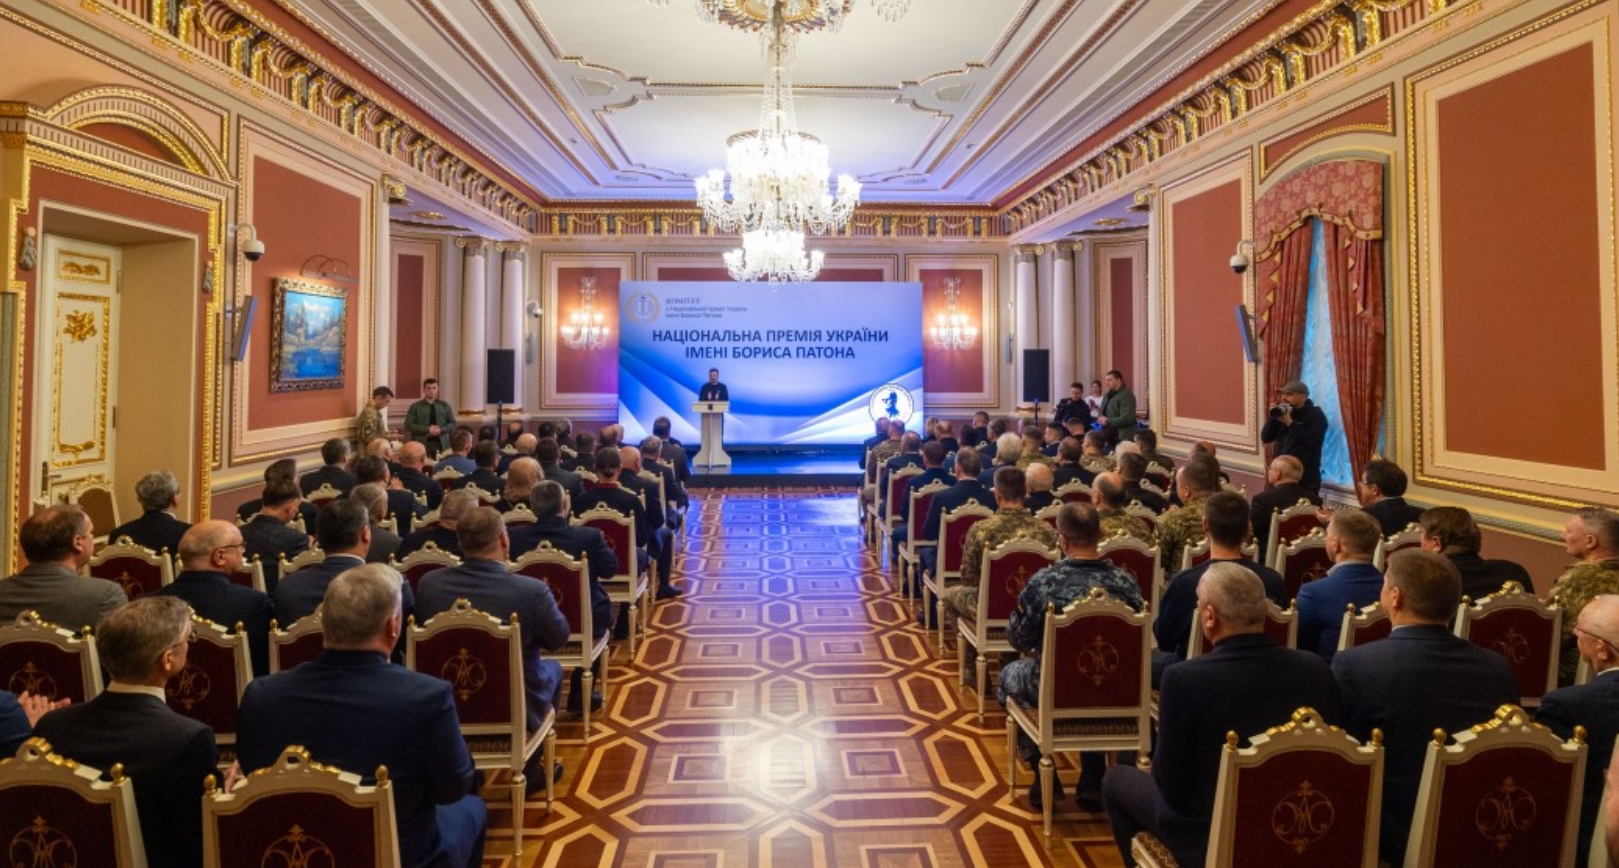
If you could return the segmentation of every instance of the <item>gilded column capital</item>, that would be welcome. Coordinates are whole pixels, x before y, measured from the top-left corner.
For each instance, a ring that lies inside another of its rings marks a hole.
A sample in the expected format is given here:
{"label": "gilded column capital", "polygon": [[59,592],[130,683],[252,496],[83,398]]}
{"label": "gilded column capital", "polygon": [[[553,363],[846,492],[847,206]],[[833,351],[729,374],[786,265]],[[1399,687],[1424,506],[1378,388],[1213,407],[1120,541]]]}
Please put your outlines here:
{"label": "gilded column capital", "polygon": [[527,247],[521,242],[501,242],[494,244],[494,248],[503,254],[507,260],[525,261],[527,253]]}
{"label": "gilded column capital", "polygon": [[1056,242],[1053,246],[1057,259],[1069,259],[1084,248],[1084,243],[1082,240],[1073,239]]}
{"label": "gilded column capital", "polygon": [[1026,244],[1022,245],[1016,245],[1012,248],[1015,256],[1016,263],[1032,262],[1036,261],[1039,255],[1044,252],[1045,246],[1041,244]]}
{"label": "gilded column capital", "polygon": [[1158,188],[1152,184],[1148,185],[1137,190],[1133,195],[1133,203],[1130,210],[1141,211],[1150,211],[1158,194]]}
{"label": "gilded column capital", "polygon": [[489,251],[491,241],[485,238],[468,236],[455,238],[455,245],[465,251],[467,256],[485,256]]}
{"label": "gilded column capital", "polygon": [[406,185],[403,181],[388,174],[383,174],[380,179],[380,186],[388,201],[392,204],[404,204],[407,200],[406,196],[407,190]]}

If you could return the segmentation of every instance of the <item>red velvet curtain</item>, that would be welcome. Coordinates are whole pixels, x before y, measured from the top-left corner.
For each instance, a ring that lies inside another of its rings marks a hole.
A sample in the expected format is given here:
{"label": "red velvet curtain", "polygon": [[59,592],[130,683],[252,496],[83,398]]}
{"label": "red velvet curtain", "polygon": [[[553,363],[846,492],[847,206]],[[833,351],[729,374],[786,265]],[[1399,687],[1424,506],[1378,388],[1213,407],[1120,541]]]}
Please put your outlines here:
{"label": "red velvet curtain", "polygon": [[1366,238],[1347,225],[1328,223],[1323,228],[1323,249],[1340,404],[1350,461],[1355,480],[1376,449],[1385,392],[1386,344],[1383,274],[1383,241],[1379,238]]}
{"label": "red velvet curtain", "polygon": [[1300,376],[1306,322],[1312,235],[1309,222],[1305,222],[1283,240],[1277,255],[1262,263],[1257,273],[1259,298],[1256,314],[1256,333],[1262,345],[1262,389],[1267,402],[1279,386]]}

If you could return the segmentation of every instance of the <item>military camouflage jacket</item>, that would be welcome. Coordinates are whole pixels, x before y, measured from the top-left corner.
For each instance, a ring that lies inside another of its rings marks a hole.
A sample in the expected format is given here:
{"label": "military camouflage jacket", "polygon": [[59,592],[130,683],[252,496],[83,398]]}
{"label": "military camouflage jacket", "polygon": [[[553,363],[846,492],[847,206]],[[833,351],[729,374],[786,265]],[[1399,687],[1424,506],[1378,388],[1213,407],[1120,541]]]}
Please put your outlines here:
{"label": "military camouflage jacket", "polygon": [[1103,509],[1098,511],[1101,519],[1102,538],[1104,541],[1122,533],[1139,540],[1150,546],[1156,544],[1154,533],[1143,519],[1122,510],[1112,511]]}
{"label": "military camouflage jacket", "polygon": [[1056,532],[1049,524],[1037,518],[1026,508],[999,508],[996,514],[978,522],[968,529],[964,542],[961,575],[962,583],[970,587],[978,586],[984,553],[1017,539],[1030,539],[1055,550],[1058,545]]}
{"label": "military camouflage jacket", "polygon": [[1179,571],[1182,547],[1194,544],[1203,538],[1202,521],[1206,497],[1194,497],[1179,508],[1161,515],[1157,523],[1157,540],[1161,550],[1161,558],[1167,572]]}
{"label": "military camouflage jacket", "polygon": [[1559,674],[1559,684],[1573,684],[1580,654],[1572,630],[1578,614],[1597,595],[1619,593],[1619,558],[1596,561],[1585,561],[1572,565],[1555,583],[1548,596],[1548,602],[1559,606],[1563,609],[1562,622],[1563,645]]}

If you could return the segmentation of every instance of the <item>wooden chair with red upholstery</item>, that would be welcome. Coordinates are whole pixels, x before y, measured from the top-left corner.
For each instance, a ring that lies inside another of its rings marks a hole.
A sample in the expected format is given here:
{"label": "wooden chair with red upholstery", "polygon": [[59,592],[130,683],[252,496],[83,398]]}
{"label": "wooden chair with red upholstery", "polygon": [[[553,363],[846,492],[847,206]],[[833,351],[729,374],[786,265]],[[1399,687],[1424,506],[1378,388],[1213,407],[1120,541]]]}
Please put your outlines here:
{"label": "wooden chair with red upholstery", "polygon": [[1342,624],[1337,649],[1340,653],[1349,649],[1387,638],[1391,633],[1393,626],[1388,611],[1375,603],[1357,611],[1353,604],[1347,605]]}
{"label": "wooden chair with red upholstery", "polygon": [[923,474],[923,469],[919,466],[907,466],[891,473],[884,473],[885,481],[882,493],[883,499],[879,509],[879,519],[874,531],[873,544],[881,547],[881,552],[887,552],[891,531],[900,524],[902,507],[895,509],[890,507],[904,504],[907,499],[906,495],[911,478]]}
{"label": "wooden chair with red upholstery", "polygon": [[431,477],[440,487],[443,493],[447,493],[457,487],[465,475],[457,471],[452,467],[446,467],[433,473]]}
{"label": "wooden chair with red upholstery", "polygon": [[102,772],[52,753],[49,744],[40,738],[27,739],[15,755],[0,762],[0,833],[7,844],[5,865],[32,868],[146,868],[147,864],[131,779],[125,776],[121,765],[113,765],[104,781]]}
{"label": "wooden chair with red upholstery", "polygon": [[599,582],[615,604],[627,604],[629,608],[629,625],[628,634],[630,656],[632,660],[636,652],[637,632],[650,627],[651,593],[649,576],[638,568],[637,544],[633,517],[614,511],[605,504],[599,504],[584,513],[571,519],[571,525],[592,527],[602,532],[618,563],[618,571],[612,578]]}
{"label": "wooden chair with red upholstery", "polygon": [[259,557],[255,555],[252,559],[244,560],[238,569],[226,575],[231,583],[240,586],[267,593],[263,565]]}
{"label": "wooden chair with red upholstery", "polygon": [[1373,563],[1379,570],[1384,569],[1389,555],[1401,550],[1419,547],[1421,543],[1422,533],[1420,526],[1413,522],[1397,533],[1385,538],[1374,553]]}
{"label": "wooden chair with red upholstery", "polygon": [[1159,515],[1150,508],[1144,505],[1140,501],[1132,500],[1123,508],[1125,513],[1141,519],[1147,526],[1149,532],[1156,533]]}
{"label": "wooden chair with red upholstery", "polygon": [[1318,526],[1307,535],[1277,549],[1272,567],[1283,576],[1285,596],[1288,600],[1296,599],[1300,588],[1305,584],[1326,576],[1334,564],[1327,550],[1324,531]]}
{"label": "wooden chair with red upholstery", "polygon": [[315,763],[303,747],[289,745],[274,764],[246,777],[233,791],[222,791],[210,776],[202,799],[204,868],[241,868],[245,866],[272,866],[284,868],[401,868],[395,807],[388,769],[379,766],[368,785],[357,775]]}
{"label": "wooden chair with red upholstery", "polygon": [[1465,600],[1458,612],[1455,630],[1456,635],[1499,654],[1512,666],[1517,680],[1520,703],[1527,707],[1538,707],[1542,696],[1557,687],[1563,611],[1558,605],[1544,603],[1516,582],[1508,582],[1502,590],[1473,604]]}
{"label": "wooden chair with red upholstery", "polygon": [[1143,600],[1151,603],[1151,611],[1157,611],[1165,579],[1160,554],[1160,549],[1121,532],[1103,541],[1098,548],[1098,556],[1113,563],[1131,574],[1137,581]]}
{"label": "wooden chair with red upholstery", "polygon": [[923,538],[922,534],[928,513],[935,495],[951,487],[949,483],[937,479],[911,494],[906,515],[906,537],[898,547],[901,592],[908,600],[920,596],[920,554],[923,549],[937,546],[937,540]]}
{"label": "wooden chair with red upholstery", "polygon": [[328,483],[324,483],[305,496],[305,500],[318,509],[328,503],[343,497],[343,492]]}
{"label": "wooden chair with red upholstery", "polygon": [[1057,529],[1057,520],[1062,508],[1065,504],[1059,501],[1051,504],[1041,509],[1035,513],[1035,517],[1045,522],[1055,530]]}
{"label": "wooden chair with red upholstery", "polygon": [[[1340,729],[1326,724],[1314,709],[1299,708],[1288,723],[1253,737],[1248,747],[1240,748],[1237,733],[1230,732],[1220,756],[1212,824],[1204,865],[1208,868],[1246,868],[1252,866],[1305,866],[1312,868],[1373,868],[1377,867],[1384,754],[1380,732],[1364,745]],[[1164,842],[1144,832],[1132,840],[1132,854],[1141,868],[1180,868]]]}
{"label": "wooden chair with red upholstery", "polygon": [[130,600],[153,593],[173,581],[174,573],[173,552],[156,552],[136,544],[126,535],[112,544],[100,548],[92,556],[86,568],[86,575],[118,583],[123,589]]}
{"label": "wooden chair with red upholstery", "polygon": [[[1205,536],[1198,539],[1195,543],[1183,547],[1179,570],[1184,571],[1207,562],[1212,556],[1212,542]],[[1241,551],[1244,556],[1257,562],[1258,547],[1256,543],[1250,542],[1241,547]]]}
{"label": "wooden chair with red upholstery", "polygon": [[413,552],[402,561],[395,561],[390,555],[390,566],[397,570],[409,584],[413,592],[417,590],[423,577],[436,570],[460,565],[461,559],[454,554],[440,549],[435,543],[427,542],[422,548]]}
{"label": "wooden chair with red upholstery", "polygon": [[291,574],[306,567],[321,563],[325,560],[325,554],[323,550],[313,547],[298,554],[289,560],[283,555],[279,555],[279,579],[283,580]]}
{"label": "wooden chair with red upholstery", "polygon": [[1145,765],[1151,752],[1150,697],[1151,635],[1148,612],[1138,612],[1098,588],[1060,613],[1047,609],[1040,657],[1039,706],[1030,708],[1010,696],[1007,703],[1008,786],[1016,788],[1016,733],[1021,729],[1036,743],[1042,756],[1039,766],[1045,835],[1050,836],[1055,752],[1136,751],[1139,764]]}
{"label": "wooden chair with red upholstery", "polygon": [[498,502],[501,498],[500,493],[487,491],[476,485],[468,484],[461,489],[471,493],[477,498],[479,506],[492,506]]}
{"label": "wooden chair with red upholstery", "polygon": [[1174,475],[1170,469],[1157,463],[1148,463],[1144,471],[1142,481],[1150,482],[1159,493],[1167,492],[1174,484]]}
{"label": "wooden chair with red upholstery", "polygon": [[[1297,649],[1298,624],[1296,608],[1291,605],[1285,611],[1273,602],[1267,601],[1264,631],[1267,637],[1280,646]],[[1191,659],[1202,654],[1204,639],[1200,623],[1194,618],[1188,643],[1187,659]]]}
{"label": "wooden chair with red upholstery", "polygon": [[958,671],[963,682],[967,679],[966,649],[969,644],[976,650],[976,672],[977,712],[980,723],[984,720],[989,656],[1016,653],[1006,638],[1007,621],[1017,605],[1018,596],[1034,574],[1057,561],[1061,553],[1028,539],[1016,539],[984,552],[979,577],[979,589],[976,613],[958,618]]}
{"label": "wooden chair with red upholstery", "polygon": [[66,630],[41,620],[36,612],[30,610],[19,614],[13,622],[0,628],[0,686],[14,694],[25,692],[52,700],[69,699],[76,705],[95,697],[103,688],[101,668],[93,639],[88,633],[81,638]]}
{"label": "wooden chair with red upholstery", "polygon": [[240,698],[252,676],[251,663],[247,639],[240,623],[228,632],[224,626],[193,615],[192,622],[192,641],[188,651],[186,666],[167,681],[164,688],[167,704],[176,712],[204,723],[213,729],[223,765],[227,766],[234,760]]}
{"label": "wooden chair with red upholstery", "polygon": [[1489,720],[1456,735],[1453,744],[1447,744],[1444,730],[1436,730],[1428,748],[1406,851],[1404,866],[1489,866],[1493,868],[1572,868],[1576,851],[1586,753],[1583,727],[1576,727],[1573,740],[1564,742],[1518,706],[1505,705]]}
{"label": "wooden chair with red upholstery", "polygon": [[1084,502],[1088,503],[1092,502],[1092,493],[1090,487],[1077,479],[1076,479],[1054,489],[1053,493],[1054,503]]}
{"label": "wooden chair with red upholstery", "polygon": [[508,527],[516,525],[531,524],[537,521],[537,517],[527,504],[518,504],[510,510],[502,514],[503,523]]}
{"label": "wooden chair with red upholstery", "polygon": [[324,649],[323,631],[319,608],[316,612],[299,619],[283,631],[277,621],[271,620],[268,647],[268,673],[274,673],[289,669],[318,657]]}
{"label": "wooden chair with red upholstery", "polygon": [[934,625],[938,633],[938,647],[941,654],[945,651],[944,624],[944,606],[938,595],[942,590],[960,581],[965,539],[970,528],[979,521],[989,518],[995,513],[991,508],[975,503],[969,502],[941,516],[939,541],[935,568],[932,574],[923,572],[922,612],[927,613],[931,607],[936,617]]}
{"label": "wooden chair with red upholstery", "polygon": [[580,479],[582,487],[587,490],[596,487],[599,481],[599,477],[594,473],[583,469],[574,471]]}
{"label": "wooden chair with red upholstery", "polygon": [[[601,661],[602,672],[600,682],[604,694],[610,679],[610,652],[608,630],[603,629],[597,639],[591,604],[590,583],[587,562],[552,547],[549,541],[542,541],[538,548],[525,554],[508,567],[514,573],[532,578],[546,585],[569,624],[570,633],[567,643],[559,652],[547,652],[546,656],[557,661],[564,669],[583,668],[582,691],[585,697],[592,697],[595,678],[593,670],[597,660]],[[592,701],[582,701],[582,743],[588,744],[592,734],[590,719]]]}
{"label": "wooden chair with red upholstery", "polygon": [[1272,512],[1263,563],[1281,571],[1276,561],[1279,550],[1288,544],[1311,535],[1323,527],[1319,517],[1319,508],[1304,498],[1292,506]]}
{"label": "wooden chair with red upholstery", "polygon": [[[509,771],[516,856],[522,855],[526,778],[523,769],[537,750],[544,745],[544,771],[554,768],[556,710],[552,707],[534,733],[526,732],[527,717],[520,629],[514,613],[505,624],[490,614],[476,610],[467,599],[458,599],[449,610],[440,613],[419,627],[412,616],[407,633],[406,666],[412,670],[440,678],[451,685],[458,717],[476,768]],[[550,809],[554,796],[553,776],[545,774],[546,810]]]}
{"label": "wooden chair with red upholstery", "polygon": [[885,462],[873,460],[869,449],[863,476],[862,492],[870,491],[872,499],[862,507],[858,519],[864,535],[869,539],[872,532],[872,523],[876,520],[878,503],[880,499],[883,483],[886,473]]}

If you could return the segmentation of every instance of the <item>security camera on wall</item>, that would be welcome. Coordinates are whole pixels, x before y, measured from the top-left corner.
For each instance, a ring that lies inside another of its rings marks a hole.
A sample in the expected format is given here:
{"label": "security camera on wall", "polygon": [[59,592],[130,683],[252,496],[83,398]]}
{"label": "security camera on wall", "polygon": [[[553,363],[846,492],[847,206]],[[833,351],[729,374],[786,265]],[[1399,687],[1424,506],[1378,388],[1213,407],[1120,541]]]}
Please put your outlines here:
{"label": "security camera on wall", "polygon": [[1243,275],[1251,264],[1250,257],[1254,246],[1250,240],[1244,239],[1238,243],[1236,251],[1229,261],[1230,266],[1235,274]]}
{"label": "security camera on wall", "polygon": [[240,253],[250,262],[257,262],[265,255],[266,249],[264,243],[257,238],[255,228],[250,224],[241,224],[236,227]]}

